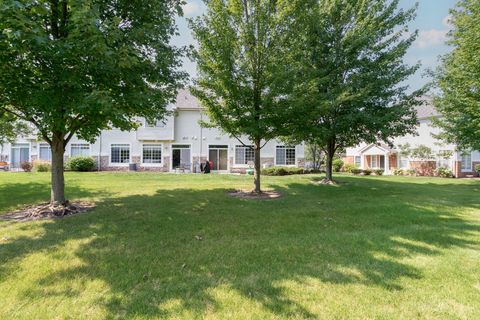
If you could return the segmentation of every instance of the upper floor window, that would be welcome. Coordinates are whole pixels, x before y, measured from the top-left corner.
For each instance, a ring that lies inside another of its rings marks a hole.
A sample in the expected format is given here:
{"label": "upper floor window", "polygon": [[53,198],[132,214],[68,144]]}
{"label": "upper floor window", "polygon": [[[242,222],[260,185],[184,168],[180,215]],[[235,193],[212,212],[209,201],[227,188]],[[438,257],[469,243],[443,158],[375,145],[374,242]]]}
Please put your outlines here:
{"label": "upper floor window", "polygon": [[77,143],[75,144],[71,144],[71,157],[85,156],[89,156],[90,154],[90,146],[89,144],[85,144]]}
{"label": "upper floor window", "polygon": [[52,157],[51,148],[49,144],[45,143],[41,143],[39,146],[39,159],[45,161],[51,161]]}
{"label": "upper floor window", "polygon": [[276,149],[276,165],[295,165],[295,147],[293,146],[277,146]]}
{"label": "upper floor window", "polygon": [[461,170],[464,171],[471,171],[472,169],[472,160],[471,153],[465,153],[467,154],[462,154],[461,159]]}
{"label": "upper floor window", "polygon": [[235,164],[240,165],[245,165],[252,161],[253,162],[255,157],[253,148],[249,146],[237,145],[235,148]]}
{"label": "upper floor window", "polygon": [[128,144],[112,144],[111,147],[111,163],[120,164],[129,163],[130,161],[130,145]]}

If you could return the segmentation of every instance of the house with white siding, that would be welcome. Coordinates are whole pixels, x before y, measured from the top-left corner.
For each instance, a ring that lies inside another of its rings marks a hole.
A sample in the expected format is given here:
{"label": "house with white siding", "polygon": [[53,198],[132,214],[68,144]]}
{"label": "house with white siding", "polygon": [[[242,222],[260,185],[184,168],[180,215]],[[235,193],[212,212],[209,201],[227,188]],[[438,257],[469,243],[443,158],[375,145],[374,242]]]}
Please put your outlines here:
{"label": "house with white siding", "polygon": [[[442,131],[437,127],[433,126],[432,119],[441,116],[429,100],[428,98],[429,103],[417,107],[418,124],[416,128],[416,133],[412,135],[408,135],[396,138],[393,142],[393,147],[382,143],[370,144],[363,143],[352,148],[347,148],[344,160],[347,163],[354,164],[361,169],[379,169],[384,170],[384,175],[393,174],[396,169],[418,169],[428,167],[431,171],[441,167],[450,169],[456,177],[464,177],[472,175],[476,175],[475,169],[475,165],[480,163],[480,151],[460,150],[453,144],[446,144],[434,137]],[[412,149],[421,146],[425,146],[431,149],[433,156],[429,159],[418,159],[411,156],[403,156],[401,150],[401,146],[409,145]]]}
{"label": "house with white siding", "polygon": [[[200,162],[211,161],[213,165],[213,171],[222,172],[245,172],[252,164],[254,156],[253,150],[243,145],[236,139],[215,128],[205,128],[200,125],[200,120],[207,120],[207,116],[197,100],[186,90],[180,90],[175,104],[168,108],[174,112],[164,120],[153,123],[149,123],[143,119],[139,119],[140,127],[136,130],[127,132],[115,129],[102,132],[93,144],[80,140],[75,137],[70,141],[66,148],[65,157],[84,156],[90,156],[97,160],[98,170],[128,170],[131,164],[136,164],[138,170],[169,172],[173,171],[192,172],[199,172]],[[21,162],[38,160],[49,161],[51,157],[50,147],[47,143],[40,141],[36,135],[26,137],[20,137],[12,144],[5,144],[0,151],[0,160],[8,162],[11,168],[15,169],[20,167]],[[273,166],[304,166],[304,145],[289,146],[279,141],[269,141],[262,150],[261,162],[264,167]],[[248,140],[244,138],[243,143],[248,144]]]}

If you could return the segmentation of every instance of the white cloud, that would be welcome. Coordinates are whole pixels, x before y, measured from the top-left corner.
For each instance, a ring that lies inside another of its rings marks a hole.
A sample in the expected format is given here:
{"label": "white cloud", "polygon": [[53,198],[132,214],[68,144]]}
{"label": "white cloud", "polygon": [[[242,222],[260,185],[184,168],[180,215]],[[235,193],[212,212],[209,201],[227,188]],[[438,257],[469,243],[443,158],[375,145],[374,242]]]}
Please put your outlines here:
{"label": "white cloud", "polygon": [[182,8],[183,8],[184,15],[188,17],[199,15],[201,11],[201,8],[199,4],[193,1],[189,1],[185,4],[184,4]]}
{"label": "white cloud", "polygon": [[447,39],[448,30],[430,29],[432,30],[424,30],[419,32],[419,35],[416,41],[416,46],[420,48],[426,48],[430,47],[444,44]]}

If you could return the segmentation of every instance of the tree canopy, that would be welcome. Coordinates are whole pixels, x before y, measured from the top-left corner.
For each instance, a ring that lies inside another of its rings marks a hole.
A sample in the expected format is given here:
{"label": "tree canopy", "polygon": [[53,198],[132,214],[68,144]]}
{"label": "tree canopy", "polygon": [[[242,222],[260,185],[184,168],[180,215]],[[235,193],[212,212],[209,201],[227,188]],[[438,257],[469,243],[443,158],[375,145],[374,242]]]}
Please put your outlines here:
{"label": "tree canopy", "polygon": [[260,193],[260,150],[266,142],[279,136],[285,131],[284,123],[288,118],[286,100],[278,85],[285,74],[280,72],[283,57],[285,36],[293,32],[291,24],[298,14],[302,1],[280,0],[206,0],[207,11],[203,16],[190,22],[199,47],[196,55],[199,76],[192,91],[199,99],[208,112],[210,125],[219,127],[227,133],[235,137],[242,143],[255,151],[255,191]]}
{"label": "tree canopy", "polygon": [[52,202],[65,203],[63,175],[63,155],[66,145],[74,135],[92,142],[102,129],[114,127],[124,130],[130,130],[136,126],[135,117],[160,118],[165,114],[165,106],[174,99],[179,80],[184,75],[177,71],[181,49],[172,46],[169,41],[176,32],[175,17],[181,10],[181,0],[148,1],[106,0],[2,0],[0,6],[0,109],[34,125],[41,138],[52,146]]}
{"label": "tree canopy", "polygon": [[479,57],[480,47],[480,0],[460,0],[457,8],[451,11],[451,21],[453,28],[450,34],[449,44],[453,47],[453,51],[442,58],[442,65],[436,72],[436,84],[441,93],[434,99],[434,104],[443,117],[435,122],[443,129],[439,137],[450,143],[456,144],[462,149],[480,149],[480,61]]}
{"label": "tree canopy", "polygon": [[311,0],[308,11],[303,14],[302,19],[303,31],[290,39],[291,43],[284,59],[290,75],[287,79],[285,92],[291,91],[290,102],[301,117],[292,117],[297,122],[289,122],[291,135],[297,139],[321,145],[327,156],[327,180],[332,180],[332,160],[337,150],[357,145],[362,142],[373,143],[383,141],[389,143],[393,137],[413,132],[416,121],[414,106],[419,103],[418,98],[424,90],[411,92],[405,81],[418,69],[418,65],[409,66],[404,61],[405,54],[417,36],[417,32],[409,33],[408,24],[415,16],[416,8],[404,10],[398,8],[398,1],[376,0]]}

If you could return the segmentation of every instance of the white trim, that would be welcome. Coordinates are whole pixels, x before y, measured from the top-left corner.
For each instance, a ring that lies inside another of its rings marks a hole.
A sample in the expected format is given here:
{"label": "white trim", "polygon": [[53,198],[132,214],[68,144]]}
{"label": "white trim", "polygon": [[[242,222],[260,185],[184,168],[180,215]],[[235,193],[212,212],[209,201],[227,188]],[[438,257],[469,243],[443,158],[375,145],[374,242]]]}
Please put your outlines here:
{"label": "white trim", "polygon": [[374,144],[370,144],[359,150],[357,151],[361,154],[365,153],[368,150],[373,147],[376,147],[384,151],[385,152],[390,152],[390,150],[388,150],[381,146],[373,143]]}
{"label": "white trim", "polygon": [[[285,145],[281,144],[275,144],[274,151],[274,166],[292,167],[296,167],[297,165],[297,150],[296,146],[290,146]],[[277,147],[284,147],[285,153],[285,162],[286,160],[286,150],[288,149],[292,149],[292,147],[295,151],[295,158],[294,163],[293,165],[289,165],[285,164],[284,165],[280,164],[277,163]]]}
{"label": "white trim", "polygon": [[[129,165],[132,161],[132,144],[130,143],[109,143],[109,167],[128,167]],[[129,162],[127,163],[113,163],[111,162],[112,158],[112,145],[128,145],[129,147]]]}
{"label": "white trim", "polygon": [[[28,157],[28,162],[33,162],[31,156],[32,158],[32,143],[30,142],[20,143],[22,142],[15,142],[10,144],[10,150],[9,161],[7,161],[9,164],[11,169],[13,166],[13,161],[12,163],[13,154],[12,149],[13,151],[14,147],[12,146],[20,144],[27,145],[28,145],[29,152]],[[22,167],[17,167],[19,168],[14,168],[17,169]],[[21,149],[19,148],[15,148],[16,149]],[[37,154],[37,158],[38,160],[38,156]]]}
{"label": "white trim", "polygon": [[218,146],[222,145],[228,147],[223,149],[218,148],[214,148],[214,150],[227,150],[227,170],[213,170],[211,171],[222,172],[229,172],[230,170],[230,160],[229,162],[230,156],[230,145],[228,144],[207,144],[207,149],[208,155],[207,153],[207,158],[210,162],[209,156],[210,146]]}
{"label": "white trim", "polygon": [[245,168],[249,168],[251,167],[247,164],[237,164],[236,161],[236,148],[237,146],[247,148],[249,147],[246,147],[241,144],[235,144],[237,143],[233,144],[233,167],[231,168],[238,168],[242,169]]}
{"label": "white trim", "polygon": [[88,145],[88,153],[87,157],[92,157],[92,145],[90,143],[74,142],[75,143],[69,142],[69,147],[68,152],[69,150],[68,156],[71,157],[72,157],[72,145]]}
{"label": "white trim", "polygon": [[170,163],[169,165],[170,171],[174,171],[173,164],[173,153],[174,149],[181,150],[181,148],[174,148],[174,145],[182,145],[189,146],[190,154],[190,169],[193,173],[193,152],[192,143],[171,143],[170,146]]}
{"label": "white trim", "polygon": [[[163,167],[164,163],[164,145],[165,144],[156,142],[152,143],[145,142],[140,144],[141,146],[141,165],[147,167]],[[160,151],[161,149],[161,162],[159,163],[144,163],[144,158],[143,160],[144,152],[144,145],[159,145],[161,146]]]}
{"label": "white trim", "polygon": [[[468,173],[473,172],[473,159],[471,151],[469,154],[464,154],[460,153],[460,169],[462,173]],[[465,156],[469,156],[470,160],[469,164],[469,168],[462,169],[463,163],[463,157]]]}

